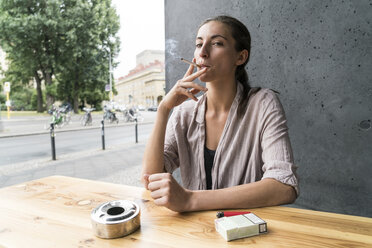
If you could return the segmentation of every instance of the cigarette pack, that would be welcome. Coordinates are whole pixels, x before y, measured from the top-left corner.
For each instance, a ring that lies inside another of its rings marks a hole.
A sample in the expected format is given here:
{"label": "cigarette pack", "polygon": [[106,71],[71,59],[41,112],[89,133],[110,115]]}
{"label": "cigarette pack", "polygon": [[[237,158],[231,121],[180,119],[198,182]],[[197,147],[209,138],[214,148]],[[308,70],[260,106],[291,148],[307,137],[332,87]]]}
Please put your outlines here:
{"label": "cigarette pack", "polygon": [[261,234],[267,232],[267,223],[263,220],[254,214],[250,212],[249,214],[239,215],[228,217],[224,217],[215,219],[215,227],[217,232],[227,241],[248,237]]}

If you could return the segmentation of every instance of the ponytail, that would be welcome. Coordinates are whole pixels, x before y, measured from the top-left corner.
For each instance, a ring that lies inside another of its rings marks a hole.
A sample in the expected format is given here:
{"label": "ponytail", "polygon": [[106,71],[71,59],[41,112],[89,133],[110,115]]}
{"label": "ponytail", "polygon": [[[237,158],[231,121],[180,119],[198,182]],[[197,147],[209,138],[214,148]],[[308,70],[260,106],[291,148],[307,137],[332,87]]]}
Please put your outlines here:
{"label": "ponytail", "polygon": [[238,66],[235,73],[235,77],[238,82],[239,83],[243,86],[243,90],[241,94],[241,99],[237,110],[237,114],[239,119],[244,115],[245,110],[246,110],[249,98],[249,92],[251,88],[249,84],[248,74],[247,73],[244,67],[244,65],[239,65],[241,66]]}

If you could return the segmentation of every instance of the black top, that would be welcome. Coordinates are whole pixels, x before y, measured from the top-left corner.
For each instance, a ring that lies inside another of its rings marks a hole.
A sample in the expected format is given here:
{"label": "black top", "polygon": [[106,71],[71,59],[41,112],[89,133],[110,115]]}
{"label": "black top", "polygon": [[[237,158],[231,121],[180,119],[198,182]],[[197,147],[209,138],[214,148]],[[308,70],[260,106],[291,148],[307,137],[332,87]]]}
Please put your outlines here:
{"label": "black top", "polygon": [[211,150],[209,150],[205,145],[204,152],[204,162],[205,168],[206,180],[207,188],[208,190],[212,188],[212,179],[211,172],[212,170],[215,153],[217,151]]}

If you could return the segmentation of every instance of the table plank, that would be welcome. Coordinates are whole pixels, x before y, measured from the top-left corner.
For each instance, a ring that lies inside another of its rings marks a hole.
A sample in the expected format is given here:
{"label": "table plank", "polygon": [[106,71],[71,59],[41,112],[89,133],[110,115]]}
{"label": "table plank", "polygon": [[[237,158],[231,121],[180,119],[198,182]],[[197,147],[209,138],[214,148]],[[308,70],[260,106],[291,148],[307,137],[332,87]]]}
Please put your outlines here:
{"label": "table plank", "polygon": [[[60,176],[54,176],[0,189],[0,247],[29,247],[29,243],[34,247],[248,247],[300,247],[372,247],[372,219],[368,218],[315,211],[283,207],[273,207],[244,210],[253,212],[268,222],[268,233],[253,237],[227,242],[214,230],[214,222],[216,211],[205,211],[180,214],[154,204],[148,192],[143,188],[127,186]],[[123,199],[135,201],[141,207],[141,229],[132,234],[123,238],[107,240],[98,238],[94,236],[91,228],[90,215],[91,210],[100,204],[114,199]]]}

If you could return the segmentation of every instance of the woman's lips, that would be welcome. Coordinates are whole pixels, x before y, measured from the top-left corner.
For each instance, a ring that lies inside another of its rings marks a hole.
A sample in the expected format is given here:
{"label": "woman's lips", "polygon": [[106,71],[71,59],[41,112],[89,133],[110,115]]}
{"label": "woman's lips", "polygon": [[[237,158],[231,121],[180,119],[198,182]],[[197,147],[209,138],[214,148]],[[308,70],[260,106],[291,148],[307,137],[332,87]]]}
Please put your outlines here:
{"label": "woman's lips", "polygon": [[202,69],[206,67],[207,68],[209,68],[211,66],[203,64],[199,64]]}

